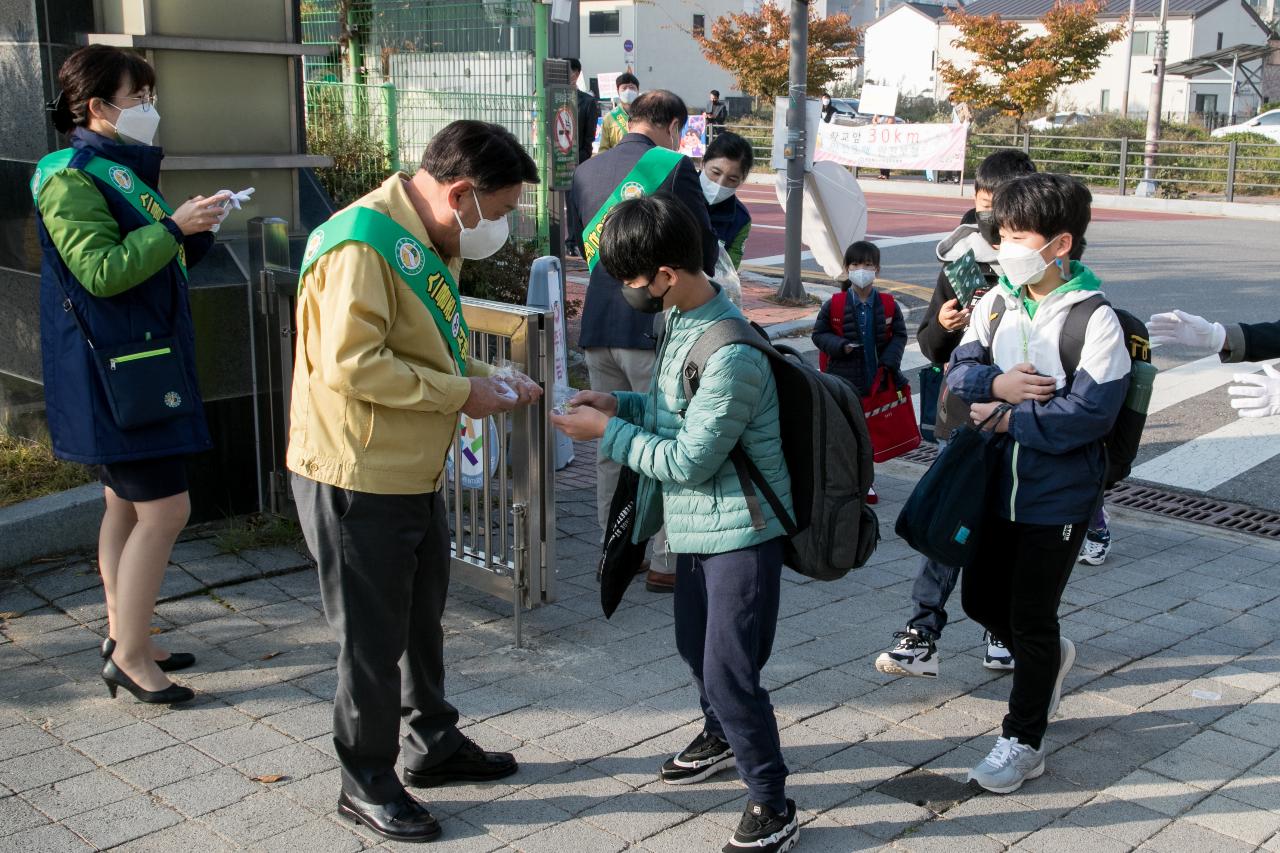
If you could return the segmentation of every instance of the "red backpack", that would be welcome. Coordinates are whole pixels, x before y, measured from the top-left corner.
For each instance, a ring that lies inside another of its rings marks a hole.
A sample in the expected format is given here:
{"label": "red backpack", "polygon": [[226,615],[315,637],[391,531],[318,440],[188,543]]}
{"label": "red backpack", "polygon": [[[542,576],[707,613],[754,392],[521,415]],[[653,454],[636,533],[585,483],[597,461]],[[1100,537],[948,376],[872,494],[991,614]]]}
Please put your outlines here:
{"label": "red backpack", "polygon": [[[847,289],[833,295],[831,299],[829,317],[834,333],[843,337],[843,319],[847,302]],[[883,307],[885,318],[885,326],[884,335],[886,342],[892,338],[892,323],[896,308],[896,304],[892,294],[882,291],[879,295]],[[828,372],[829,358],[828,353],[819,351],[819,367],[822,372]]]}

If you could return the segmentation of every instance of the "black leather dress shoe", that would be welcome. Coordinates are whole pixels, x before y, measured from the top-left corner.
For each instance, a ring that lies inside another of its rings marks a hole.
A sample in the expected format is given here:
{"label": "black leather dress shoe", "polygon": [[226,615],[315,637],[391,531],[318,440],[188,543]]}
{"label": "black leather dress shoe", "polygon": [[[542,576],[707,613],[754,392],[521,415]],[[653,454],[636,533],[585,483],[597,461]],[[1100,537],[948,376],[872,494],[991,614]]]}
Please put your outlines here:
{"label": "black leather dress shoe", "polygon": [[338,798],[338,813],[354,823],[361,823],[377,834],[388,839],[406,842],[427,842],[436,839],[441,833],[440,825],[422,804],[406,793],[398,800],[384,804],[367,803],[344,792]]}
{"label": "black leather dress shoe", "polygon": [[[170,654],[167,659],[156,661],[158,667],[165,672],[177,671],[191,667],[196,661],[195,656],[190,653],[175,652]],[[103,641],[101,648],[101,655],[104,660],[110,660],[116,647],[116,641],[109,637]]]}
{"label": "black leather dress shoe", "polygon": [[516,773],[520,767],[511,753],[485,751],[469,739],[464,739],[461,746],[450,758],[438,765],[424,770],[405,768],[403,778],[406,785],[420,788],[433,787],[458,782],[481,782],[498,780]]}

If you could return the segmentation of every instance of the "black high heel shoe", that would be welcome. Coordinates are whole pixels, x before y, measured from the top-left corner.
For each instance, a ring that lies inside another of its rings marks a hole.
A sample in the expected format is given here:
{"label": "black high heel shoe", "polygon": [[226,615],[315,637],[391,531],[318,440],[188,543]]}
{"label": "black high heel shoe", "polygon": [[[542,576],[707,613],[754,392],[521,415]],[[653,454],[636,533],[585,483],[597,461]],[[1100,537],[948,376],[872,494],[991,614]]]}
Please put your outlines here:
{"label": "black high heel shoe", "polygon": [[[164,672],[172,672],[188,668],[194,665],[196,661],[195,655],[188,653],[171,653],[168,658],[156,662],[157,666]],[[103,642],[101,648],[101,656],[105,661],[110,659],[116,647],[116,641],[108,636]]]}
{"label": "black high heel shoe", "polygon": [[102,671],[102,677],[112,698],[116,697],[118,688],[123,687],[139,701],[151,704],[174,704],[189,701],[196,695],[193,690],[184,686],[172,684],[160,691],[149,691],[140,687],[115,664],[113,660],[109,660]]}

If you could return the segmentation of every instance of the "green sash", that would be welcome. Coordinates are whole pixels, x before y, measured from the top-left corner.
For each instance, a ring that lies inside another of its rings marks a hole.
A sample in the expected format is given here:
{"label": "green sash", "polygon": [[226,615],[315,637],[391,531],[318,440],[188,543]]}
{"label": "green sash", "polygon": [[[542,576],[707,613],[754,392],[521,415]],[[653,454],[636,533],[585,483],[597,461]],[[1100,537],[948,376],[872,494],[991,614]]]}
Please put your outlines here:
{"label": "green sash", "polygon": [[610,111],[606,116],[606,120],[610,120],[615,124],[620,135],[627,135],[629,124],[629,114],[620,106]]}
{"label": "green sash", "polygon": [[[81,169],[117,191],[130,205],[150,222],[158,222],[174,213],[159,193],[144,182],[130,169],[96,154]],[[31,181],[30,187],[33,199],[38,204],[38,192],[52,175],[69,167],[71,161],[78,152],[73,148],[66,148],[49,154],[40,160]],[[185,247],[180,240],[176,259],[184,279],[188,275],[185,259]]]}
{"label": "green sash", "polygon": [[299,281],[300,294],[303,278],[316,260],[330,250],[347,241],[361,242],[373,248],[403,280],[428,309],[449,346],[460,375],[465,375],[469,344],[469,328],[464,320],[458,287],[448,269],[436,252],[427,248],[407,230],[389,216],[369,208],[356,206],[338,213],[310,234],[303,257]]}
{"label": "green sash", "polygon": [[685,157],[681,153],[656,146],[645,153],[610,196],[583,231],[582,242],[584,256],[590,270],[593,271],[598,261],[600,237],[608,214],[620,201],[651,195],[656,192]]}

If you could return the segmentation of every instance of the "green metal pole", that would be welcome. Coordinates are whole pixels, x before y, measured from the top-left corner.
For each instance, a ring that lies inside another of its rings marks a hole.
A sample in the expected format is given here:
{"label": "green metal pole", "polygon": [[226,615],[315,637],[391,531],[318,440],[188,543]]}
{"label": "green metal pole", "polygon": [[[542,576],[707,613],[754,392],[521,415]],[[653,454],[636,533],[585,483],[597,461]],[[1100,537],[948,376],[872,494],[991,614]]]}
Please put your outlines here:
{"label": "green metal pole", "polygon": [[353,87],[353,113],[358,127],[367,132],[368,128],[368,107],[367,94],[365,89],[366,75],[364,71],[363,26],[353,3],[348,13],[347,22],[349,36],[348,43],[348,57],[350,76]]}
{"label": "green metal pole", "polygon": [[398,140],[397,94],[394,84],[389,81],[382,84],[384,115],[384,144],[387,150],[390,169],[393,173],[399,172],[401,167]]}
{"label": "green metal pole", "polygon": [[544,65],[549,53],[549,5],[534,0],[535,32],[534,89],[535,130],[537,141],[536,161],[539,165],[540,181],[537,188],[537,220],[539,251],[541,255],[550,254],[550,195],[547,188],[551,178],[547,150],[547,142],[550,130],[547,123],[549,119],[545,94]]}

